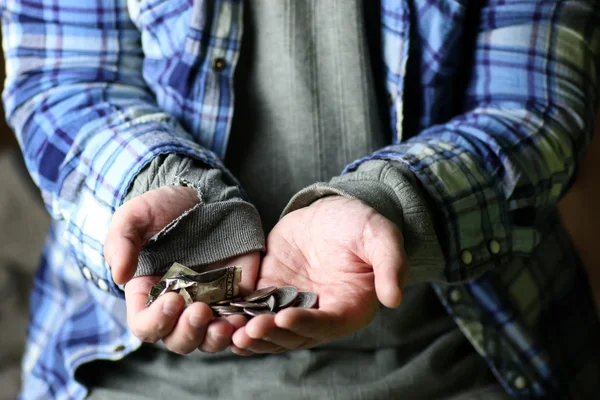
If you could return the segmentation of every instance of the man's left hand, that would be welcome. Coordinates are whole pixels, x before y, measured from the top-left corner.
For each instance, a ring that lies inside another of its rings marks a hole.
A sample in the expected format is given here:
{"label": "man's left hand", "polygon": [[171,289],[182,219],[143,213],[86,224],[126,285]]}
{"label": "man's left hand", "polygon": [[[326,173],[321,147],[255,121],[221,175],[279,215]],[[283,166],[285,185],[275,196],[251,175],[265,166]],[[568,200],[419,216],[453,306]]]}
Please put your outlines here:
{"label": "man's left hand", "polygon": [[257,287],[293,285],[302,290],[312,291],[318,295],[318,309],[287,308],[274,315],[261,315],[254,318],[236,331],[233,337],[232,351],[241,355],[250,355],[254,353],[276,353],[291,349],[305,349],[343,337],[367,325],[374,317],[378,308],[378,300],[387,307],[397,307],[401,302],[402,288],[408,277],[408,267],[401,234],[394,224],[361,201],[337,196],[322,198],[308,207],[289,213],[277,224],[267,238],[267,251],[261,266]]}

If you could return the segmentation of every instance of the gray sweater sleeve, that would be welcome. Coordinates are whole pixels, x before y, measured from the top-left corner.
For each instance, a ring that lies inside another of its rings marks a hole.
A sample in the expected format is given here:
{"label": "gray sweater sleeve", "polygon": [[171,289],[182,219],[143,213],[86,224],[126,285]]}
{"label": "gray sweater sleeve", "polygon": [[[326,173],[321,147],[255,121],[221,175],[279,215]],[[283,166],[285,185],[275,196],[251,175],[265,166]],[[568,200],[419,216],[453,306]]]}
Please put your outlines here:
{"label": "gray sweater sleeve", "polygon": [[403,234],[405,248],[411,270],[410,275],[411,282],[443,281],[445,262],[441,247],[437,238],[430,212],[413,174],[400,163],[380,160],[373,160],[362,164],[357,170],[332,179],[329,183],[316,183],[298,192],[290,201],[283,212],[282,216],[300,208],[305,207],[320,198],[332,195],[340,195],[361,200],[397,225]]}
{"label": "gray sweater sleeve", "polygon": [[126,201],[154,189],[170,185],[181,185],[194,188],[198,195],[198,204],[173,221],[149,240],[140,253],[136,276],[163,274],[174,261],[193,267],[212,263],[253,251],[264,251],[264,236],[259,215],[255,207],[242,199],[242,195],[238,187],[224,182],[221,171],[216,169],[207,169],[195,160],[174,154],[158,156],[136,177],[125,198]]}

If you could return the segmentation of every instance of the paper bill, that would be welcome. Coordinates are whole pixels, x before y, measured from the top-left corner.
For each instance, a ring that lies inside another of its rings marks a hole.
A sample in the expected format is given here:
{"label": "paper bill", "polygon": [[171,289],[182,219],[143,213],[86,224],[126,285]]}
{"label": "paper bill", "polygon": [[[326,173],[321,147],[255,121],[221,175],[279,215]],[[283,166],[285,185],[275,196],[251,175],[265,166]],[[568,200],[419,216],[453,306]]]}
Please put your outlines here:
{"label": "paper bill", "polygon": [[157,284],[154,285],[150,290],[146,304],[148,306],[160,296],[169,292],[176,292],[183,296],[187,306],[195,301],[204,302],[208,304],[237,296],[239,289],[239,284],[241,280],[242,268],[238,266],[231,266],[200,273],[194,271],[179,263],[174,263]]}

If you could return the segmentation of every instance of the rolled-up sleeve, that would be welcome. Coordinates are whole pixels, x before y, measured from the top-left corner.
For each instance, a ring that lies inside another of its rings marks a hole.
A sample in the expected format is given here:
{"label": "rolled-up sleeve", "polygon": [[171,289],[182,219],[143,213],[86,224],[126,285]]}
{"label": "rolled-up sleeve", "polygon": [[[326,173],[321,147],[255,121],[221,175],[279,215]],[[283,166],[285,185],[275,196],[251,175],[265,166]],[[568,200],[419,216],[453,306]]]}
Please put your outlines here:
{"label": "rolled-up sleeve", "polygon": [[346,172],[355,170],[363,163],[374,159],[399,160],[414,173],[433,202],[446,259],[445,278],[452,283],[474,278],[507,257],[529,254],[539,241],[539,234],[532,226],[532,221],[554,208],[558,200],[570,185],[591,138],[595,106],[598,96],[598,64],[600,53],[600,11],[597,1],[553,1],[487,2],[482,11],[464,109],[455,117],[446,123],[430,127],[406,142],[384,148],[348,166]]}
{"label": "rolled-up sleeve", "polygon": [[160,153],[181,154],[200,161],[210,167],[222,169],[226,177],[234,181],[214,154],[198,145],[173,117],[159,109],[143,78],[142,67],[143,57],[139,31],[129,18],[126,0],[103,0],[95,1],[59,0],[51,2],[16,0],[3,1],[2,24],[7,79],[3,97],[8,121],[16,133],[31,175],[40,188],[46,205],[53,218],[66,225],[65,239],[77,262],[110,284],[111,293],[121,295],[120,289],[112,283],[109,268],[103,256],[103,245],[112,215],[121,202],[130,184],[140,170]]}

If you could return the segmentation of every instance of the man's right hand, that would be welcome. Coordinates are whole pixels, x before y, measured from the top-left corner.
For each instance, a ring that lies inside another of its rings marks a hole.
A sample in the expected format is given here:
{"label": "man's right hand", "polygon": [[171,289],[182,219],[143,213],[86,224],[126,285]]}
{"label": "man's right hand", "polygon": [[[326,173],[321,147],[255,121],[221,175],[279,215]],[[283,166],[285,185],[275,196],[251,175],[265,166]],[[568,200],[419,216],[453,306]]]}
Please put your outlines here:
{"label": "man's right hand", "polygon": [[[176,353],[187,354],[198,348],[206,352],[217,352],[226,349],[235,330],[245,324],[246,320],[243,316],[213,319],[213,313],[208,305],[197,302],[184,309],[184,302],[182,297],[175,293],[169,293],[160,297],[149,307],[145,306],[149,289],[161,278],[157,276],[133,277],[136,271],[140,250],[148,240],[175,219],[198,203],[197,194],[193,189],[181,186],[168,186],[150,191],[127,202],[116,211],[111,222],[104,248],[104,256],[111,267],[113,279],[117,284],[126,284],[125,290],[128,324],[134,335],[144,342],[155,342],[161,339],[168,349]],[[242,281],[239,288],[243,292],[251,292],[254,288],[261,254],[253,252],[214,264],[204,269],[208,270],[228,265],[238,265],[243,268]]]}

